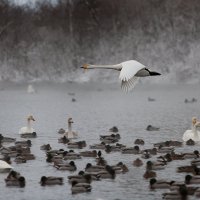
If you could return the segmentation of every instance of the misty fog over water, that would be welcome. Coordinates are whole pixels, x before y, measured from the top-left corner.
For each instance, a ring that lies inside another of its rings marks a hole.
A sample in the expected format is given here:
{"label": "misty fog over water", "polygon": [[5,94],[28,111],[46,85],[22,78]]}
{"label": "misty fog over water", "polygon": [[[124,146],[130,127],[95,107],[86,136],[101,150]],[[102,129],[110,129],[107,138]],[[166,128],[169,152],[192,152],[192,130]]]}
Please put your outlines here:
{"label": "misty fog over water", "polygon": [[[32,124],[37,133],[37,138],[32,139],[31,153],[35,154],[35,160],[28,160],[24,163],[17,163],[15,158],[19,156],[19,152],[11,158],[11,167],[27,179],[25,188],[7,187],[5,183],[6,173],[0,173],[0,187],[3,192],[0,199],[24,200],[32,199],[34,194],[34,200],[70,199],[77,200],[125,200],[129,199],[154,200],[162,198],[164,192],[170,190],[150,190],[149,185],[149,179],[144,178],[147,160],[157,161],[166,153],[158,151],[156,155],[146,156],[146,149],[155,147],[155,143],[173,140],[182,142],[185,131],[191,129],[191,122],[195,128],[194,117],[200,119],[199,101],[200,97],[199,83],[200,69],[200,58],[199,54],[200,46],[200,0],[0,0],[0,109],[0,134],[14,138],[18,141],[24,140],[23,135],[19,134],[22,126],[30,126],[29,121],[30,113],[36,119]],[[68,176],[75,175],[81,170],[85,170],[86,164],[91,163],[96,166],[96,157],[84,157],[74,161],[78,168],[74,172],[56,169],[54,161],[47,162],[47,152],[41,150],[41,146],[48,143],[54,150],[58,149],[71,150],[70,145],[58,142],[65,133],[61,136],[57,131],[61,129],[70,130],[68,118],[74,119],[73,130],[78,132],[78,140],[84,140],[88,145],[74,150],[78,154],[86,150],[92,150],[90,146],[101,142],[99,135],[110,134],[110,128],[114,126],[119,128],[121,148],[116,151],[108,151],[102,148],[102,155],[110,166],[122,161],[130,170],[124,174],[117,174],[114,179],[103,179],[99,181],[92,181],[92,191],[88,193],[73,195]],[[85,72],[80,68],[84,63],[97,64],[116,64],[127,60],[137,60],[152,70],[162,74],[161,76],[143,78],[133,92],[125,94],[120,89],[120,84],[115,84],[118,80],[119,72],[115,70],[89,70]],[[171,155],[188,153],[193,157],[183,160],[163,161],[165,170],[157,170],[157,179],[162,179],[170,181],[184,181],[185,173],[177,173],[177,167],[191,164],[192,159],[197,157],[192,155],[194,150],[199,150],[200,142],[195,142],[195,146],[189,146],[184,143],[170,151]],[[61,176],[64,180],[63,185],[44,187],[40,185],[40,177],[45,176]],[[133,147],[137,138],[144,140],[144,144],[140,145],[141,151],[129,154],[123,153],[124,147]],[[12,148],[15,142],[7,143],[3,142],[1,135],[0,150]],[[133,166],[133,160],[140,158],[144,161],[141,167]],[[157,130],[148,130],[149,125],[155,126]],[[190,200],[197,199],[194,193]],[[1,150],[0,156],[4,155]]]}
{"label": "misty fog over water", "polygon": [[29,4],[24,1],[16,1],[0,0],[0,80],[23,81],[31,81],[46,80],[62,82],[68,80],[72,81],[105,80],[111,82],[115,81],[118,74],[106,70],[83,73],[80,67],[83,63],[100,64],[115,64],[126,60],[135,59],[157,71],[163,74],[162,81],[178,83],[183,82],[190,83],[199,82],[199,68],[200,60],[199,56],[200,42],[200,27],[198,24],[200,20],[200,2],[196,0],[94,0],[73,0],[45,1],[31,1],[36,3]]}

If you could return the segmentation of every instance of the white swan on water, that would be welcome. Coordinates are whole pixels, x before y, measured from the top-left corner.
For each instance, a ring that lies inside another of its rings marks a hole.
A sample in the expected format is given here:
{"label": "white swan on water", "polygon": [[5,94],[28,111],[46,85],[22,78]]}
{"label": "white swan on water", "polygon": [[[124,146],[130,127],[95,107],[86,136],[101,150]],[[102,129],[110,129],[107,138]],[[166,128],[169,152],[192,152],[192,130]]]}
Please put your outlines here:
{"label": "white swan on water", "polygon": [[160,73],[151,71],[148,69],[142,64],[135,60],[128,60],[130,61],[126,61],[119,64],[111,65],[97,65],[85,64],[80,68],[88,69],[92,69],[97,68],[102,69],[112,69],[120,71],[120,75],[119,78],[121,81],[121,89],[127,92],[133,89],[135,85],[139,78],[139,77],[154,76],[161,75]]}
{"label": "white swan on water", "polygon": [[196,129],[200,127],[200,122],[198,122],[196,117],[193,117],[192,120],[192,125],[191,130],[186,130],[184,134],[183,135],[183,141],[189,141],[187,140],[191,139],[195,141],[200,141],[200,131],[199,131]]}
{"label": "white swan on water", "polygon": [[34,85],[29,84],[27,88],[27,93],[28,93],[32,94],[36,92],[33,86]]}
{"label": "white swan on water", "polygon": [[31,127],[31,121],[35,121],[35,120],[31,114],[29,117],[28,115],[27,122],[27,126],[25,127],[20,128],[19,133],[19,134],[32,133],[36,131]]}
{"label": "white swan on water", "polygon": [[78,137],[78,133],[73,131],[72,130],[72,123],[74,123],[71,117],[69,118],[68,119],[68,131],[64,133],[64,137],[65,136],[69,139],[74,139]]}

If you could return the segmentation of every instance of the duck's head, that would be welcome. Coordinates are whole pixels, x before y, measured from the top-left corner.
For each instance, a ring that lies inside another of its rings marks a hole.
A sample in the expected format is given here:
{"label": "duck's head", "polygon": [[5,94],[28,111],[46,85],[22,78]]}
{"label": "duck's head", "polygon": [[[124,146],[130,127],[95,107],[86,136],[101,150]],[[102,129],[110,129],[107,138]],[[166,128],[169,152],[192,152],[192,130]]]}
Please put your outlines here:
{"label": "duck's head", "polygon": [[13,176],[11,177],[17,178],[17,176],[21,175],[17,172],[13,170],[9,173],[9,176]]}
{"label": "duck's head", "polygon": [[85,173],[85,172],[81,170],[82,171],[79,171],[78,175],[84,175]]}
{"label": "duck's head", "polygon": [[165,145],[167,146],[170,146],[170,141],[165,141]]}
{"label": "duck's head", "polygon": [[136,145],[135,147],[134,145],[134,149],[137,151],[139,151],[140,150],[139,146]]}
{"label": "duck's head", "polygon": [[[52,162],[52,158],[53,158],[52,154],[48,153],[47,153],[46,157],[47,155],[46,161],[48,162]],[[42,180],[42,179],[41,178],[41,180]]]}
{"label": "duck's head", "polygon": [[25,178],[22,176],[21,175],[18,179],[20,187],[24,187],[25,185]]}
{"label": "duck's head", "polygon": [[99,158],[100,157],[102,156],[102,152],[99,150],[97,154]]}
{"label": "duck's head", "polygon": [[85,169],[87,169],[91,167],[93,165],[91,163],[87,163]]}
{"label": "duck's head", "polygon": [[149,182],[151,186],[157,182],[158,181],[154,178],[151,178]]}
{"label": "duck's head", "polygon": [[70,161],[69,163],[71,166],[75,166],[75,162],[74,161]]}
{"label": "duck's head", "polygon": [[123,166],[123,161],[122,163],[121,161],[117,163],[117,166]]}
{"label": "duck's head", "polygon": [[168,152],[165,156],[166,159],[171,161],[172,159],[172,155],[169,153]]}
{"label": "duck's head", "polygon": [[46,176],[42,176],[40,182],[40,183],[43,187],[46,183],[47,177]]}
{"label": "duck's head", "polygon": [[152,164],[152,160],[151,162],[150,160],[146,162],[146,169],[148,170],[152,170],[153,162]]}
{"label": "duck's head", "polygon": [[27,140],[28,147],[29,146],[31,146],[32,145],[31,140]]}
{"label": "duck's head", "polygon": [[199,156],[199,151],[198,150],[194,150],[193,154],[194,153],[198,158]]}
{"label": "duck's head", "polygon": [[192,179],[192,176],[190,175],[186,175],[185,178],[185,183],[188,184],[189,184],[191,179]]}
{"label": "duck's head", "polygon": [[63,154],[63,156],[66,156],[68,153],[68,151],[64,151]]}
{"label": "duck's head", "polygon": [[111,178],[115,178],[115,171],[110,165],[106,165],[105,168],[108,173],[113,177]]}
{"label": "duck's head", "polygon": [[192,119],[192,124],[195,125],[197,121],[197,119],[198,118],[194,117]]}
{"label": "duck's head", "polygon": [[30,116],[28,116],[27,120],[29,121],[33,120],[31,121],[35,121],[35,120],[31,114]]}
{"label": "duck's head", "polygon": [[72,181],[71,185],[72,183],[72,187],[76,185],[77,184],[79,183],[76,181]]}
{"label": "duck's head", "polygon": [[69,118],[68,119],[68,123],[74,123],[71,117]]}
{"label": "duck's head", "polygon": [[152,160],[151,162],[150,160],[146,162],[147,165],[151,165],[152,166],[153,165]]}

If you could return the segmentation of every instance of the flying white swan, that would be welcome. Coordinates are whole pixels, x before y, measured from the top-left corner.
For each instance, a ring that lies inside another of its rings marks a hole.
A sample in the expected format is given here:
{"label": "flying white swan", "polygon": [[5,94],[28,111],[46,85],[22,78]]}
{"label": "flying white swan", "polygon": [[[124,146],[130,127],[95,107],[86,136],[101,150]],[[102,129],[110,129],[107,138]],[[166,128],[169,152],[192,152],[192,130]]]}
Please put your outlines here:
{"label": "flying white swan", "polygon": [[13,167],[6,162],[2,160],[0,160],[0,171],[1,173],[5,172],[9,172]]}
{"label": "flying white swan", "polygon": [[200,122],[198,122],[196,117],[193,117],[192,120],[192,125],[191,130],[186,130],[184,134],[183,135],[183,141],[189,141],[187,140],[191,139],[195,141],[200,141],[200,131],[199,131],[196,129],[200,127]]}
{"label": "flying white swan", "polygon": [[78,133],[73,131],[72,130],[72,123],[74,123],[71,117],[69,118],[68,119],[68,131],[64,133],[64,137],[65,136],[69,139],[74,139],[78,137]]}
{"label": "flying white swan", "polygon": [[25,127],[20,128],[19,133],[19,134],[32,133],[36,131],[31,127],[31,121],[35,121],[35,120],[31,114],[29,117],[28,115],[27,122],[27,126]]}
{"label": "flying white swan", "polygon": [[148,69],[142,64],[135,60],[128,60],[130,61],[126,61],[119,64],[113,65],[97,65],[85,64],[80,68],[88,69],[92,69],[97,68],[102,69],[112,69],[120,71],[120,75],[119,78],[121,81],[121,89],[127,92],[133,89],[135,85],[139,78],[140,77],[150,76],[154,76],[161,75],[160,73],[151,71]]}

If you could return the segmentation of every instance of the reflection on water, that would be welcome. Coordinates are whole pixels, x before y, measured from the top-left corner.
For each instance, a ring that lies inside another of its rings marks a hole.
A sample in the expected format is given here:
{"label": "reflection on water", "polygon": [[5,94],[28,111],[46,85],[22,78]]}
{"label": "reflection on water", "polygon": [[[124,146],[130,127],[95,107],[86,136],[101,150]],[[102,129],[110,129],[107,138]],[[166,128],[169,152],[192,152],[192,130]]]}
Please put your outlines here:
{"label": "reflection on water", "polygon": [[[19,140],[21,140],[18,133],[19,128],[26,125],[26,116],[32,114],[36,120],[33,125],[38,134],[38,138],[32,140],[32,145],[31,150],[35,155],[37,159],[23,164],[12,163],[14,169],[26,177],[26,188],[9,188],[5,187],[4,179],[7,174],[0,174],[0,186],[2,191],[4,191],[4,199],[30,199],[34,197],[35,200],[46,199],[75,199],[107,200],[144,199],[161,199],[163,190],[151,191],[148,188],[148,181],[142,178],[146,167],[136,168],[132,165],[133,160],[137,158],[137,155],[125,155],[118,152],[106,154],[103,150],[103,155],[110,165],[115,164],[122,160],[129,168],[129,172],[125,174],[118,174],[115,180],[104,180],[96,182],[92,182],[92,192],[88,194],[71,195],[71,187],[67,179],[67,175],[74,174],[66,171],[59,171],[45,161],[45,153],[39,149],[41,145],[49,143],[54,149],[67,148],[64,144],[58,144],[58,138],[61,136],[56,133],[61,128],[67,129],[67,121],[68,117],[73,117],[74,122],[73,129],[78,132],[81,140],[86,140],[88,149],[90,144],[99,143],[99,135],[106,134],[111,127],[118,126],[121,137],[120,143],[124,144],[128,146],[133,146],[135,139],[139,138],[144,139],[145,145],[141,149],[152,147],[153,143],[168,140],[181,140],[183,132],[190,127],[191,118],[195,116],[200,119],[199,105],[200,93],[197,86],[190,85],[186,86],[177,85],[165,86],[153,86],[141,85],[137,86],[133,92],[126,94],[119,90],[119,85],[101,85],[96,83],[81,85],[69,83],[67,84],[34,84],[37,93],[31,94],[27,93],[27,85],[9,85],[4,83],[3,88],[0,92],[0,106],[1,110],[0,117],[0,132],[4,135],[15,137]],[[169,163],[165,170],[161,170],[157,172],[158,178],[165,178],[169,180],[169,173],[171,179],[179,180],[183,180],[184,174],[177,174],[175,168],[191,162],[188,160]],[[41,187],[39,183],[40,177],[44,175],[49,176],[63,176],[65,181],[63,186]],[[75,162],[78,167],[78,171],[83,169],[88,162],[95,163],[94,159],[90,158],[83,158]],[[198,146],[184,146],[175,150],[178,152],[190,152]],[[146,127],[150,124],[160,128],[160,131],[146,131]],[[198,101],[190,105],[184,103],[185,98],[189,99],[194,97]],[[155,99],[155,101],[148,101],[148,97]],[[72,93],[76,101],[72,102]],[[155,155],[152,159],[156,159]]]}

